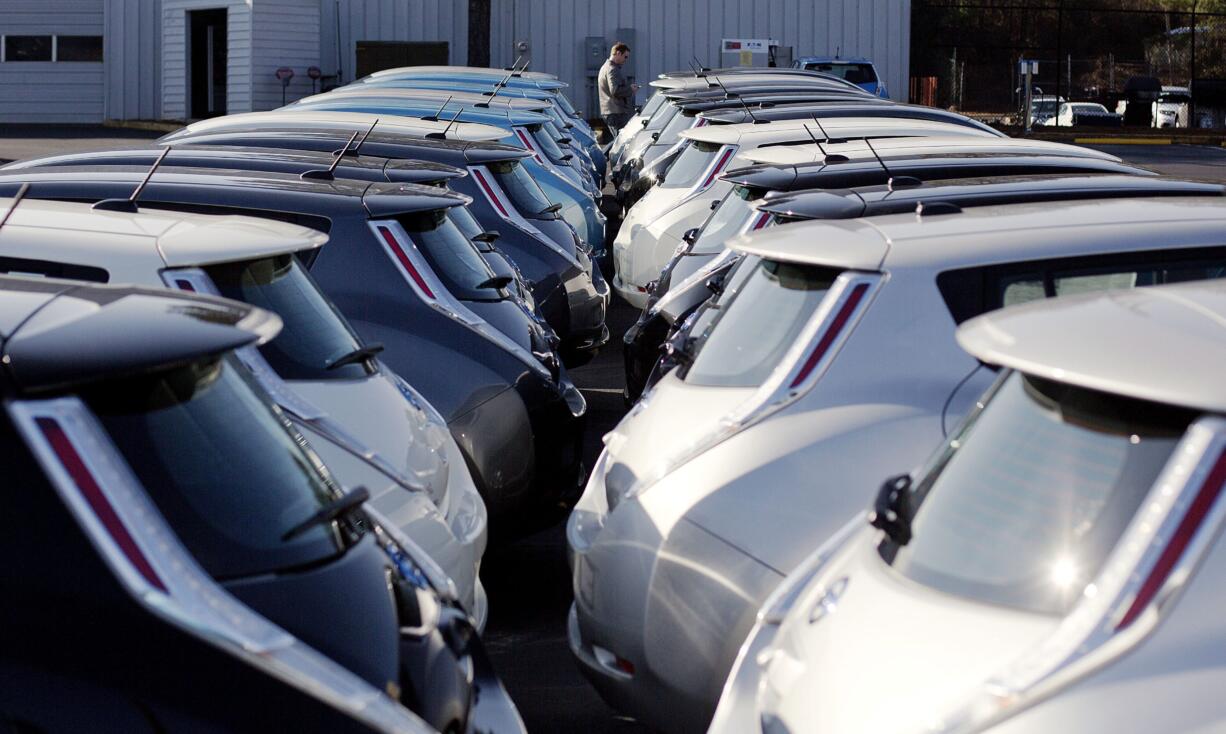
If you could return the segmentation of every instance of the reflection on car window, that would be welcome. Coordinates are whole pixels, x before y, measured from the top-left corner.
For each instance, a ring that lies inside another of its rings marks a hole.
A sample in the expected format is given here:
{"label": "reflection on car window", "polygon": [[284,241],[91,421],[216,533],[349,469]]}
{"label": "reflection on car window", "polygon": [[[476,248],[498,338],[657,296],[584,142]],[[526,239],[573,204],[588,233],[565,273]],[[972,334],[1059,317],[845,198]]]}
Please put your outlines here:
{"label": "reflection on car window", "polygon": [[328,369],[337,358],[350,354],[361,347],[355,334],[294,256],[287,254],[264,259],[210,266],[205,270],[222,295],[266,309],[279,315],[285,325],[279,335],[259,349],[278,375],[287,380],[352,379],[367,376],[367,367],[360,362]]}
{"label": "reflection on car window", "polygon": [[435,210],[428,212],[403,216],[398,219],[432,268],[451,294],[461,299],[496,300],[501,297],[497,289],[479,286],[494,277],[493,272],[472,243],[448,217],[448,210]]}
{"label": "reflection on car window", "polygon": [[342,547],[334,526],[324,522],[289,540],[281,540],[284,534],[336,497],[338,490],[296,441],[298,437],[274,415],[271,407],[242,375],[242,368],[228,361],[210,360],[163,372],[104,383],[82,395],[171,526],[203,567],[214,577],[235,577],[306,565],[334,556]]}
{"label": "reflection on car window", "polygon": [[692,249],[692,253],[714,255],[723,251],[727,240],[740,232],[754,212],[748,201],[734,193],[730,193],[723,201],[706,224]]}
{"label": "reflection on car window", "polygon": [[696,356],[685,376],[686,383],[710,386],[735,387],[755,387],[761,385],[780,362],[784,354],[794,346],[800,332],[810,320],[840,272],[834,269],[775,261],[763,260],[748,274],[740,291],[715,317],[705,333],[698,336],[700,343]]}
{"label": "reflection on car window", "polygon": [[490,163],[489,168],[520,214],[526,218],[534,218],[552,205],[545,195],[523,166],[515,161]]}
{"label": "reflection on car window", "polygon": [[980,601],[1046,614],[1065,614],[1100,569],[1195,415],[1190,411],[1073,387],[1016,373],[1008,377],[947,456],[919,480],[912,540],[905,546],[882,545],[883,557],[908,578],[946,592]]}
{"label": "reflection on car window", "polygon": [[707,172],[721,146],[717,144],[698,141],[691,141],[678,156],[667,172],[665,179],[659,186],[663,189],[689,188],[699,182],[703,174]]}

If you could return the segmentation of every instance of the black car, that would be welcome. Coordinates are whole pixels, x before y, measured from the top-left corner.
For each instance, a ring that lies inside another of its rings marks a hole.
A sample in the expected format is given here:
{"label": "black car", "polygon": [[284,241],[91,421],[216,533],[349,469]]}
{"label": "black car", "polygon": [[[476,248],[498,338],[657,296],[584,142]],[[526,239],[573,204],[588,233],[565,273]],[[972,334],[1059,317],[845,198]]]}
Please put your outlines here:
{"label": "black car", "polygon": [[[550,322],[563,340],[561,353],[570,367],[588,362],[610,338],[605,320],[610,289],[591,259],[591,250],[558,213],[560,206],[551,202],[518,162],[533,155],[524,149],[491,142],[472,142],[415,137],[386,130],[373,130],[358,125],[303,129],[274,118],[268,121],[244,120],[241,124],[210,132],[174,134],[173,145],[187,144],[309,150],[330,153],[345,150],[354,132],[364,133],[359,142],[361,154],[396,159],[427,160],[466,169],[471,176],[451,181],[451,188],[474,198],[470,209],[486,230],[496,229],[503,237],[499,243],[530,281],[559,276],[569,305],[565,323]],[[513,249],[512,232],[528,235],[535,246]]]}
{"label": "black car", "polygon": [[[288,173],[321,180],[344,179],[391,183],[410,183],[447,188],[449,181],[469,175],[465,169],[429,161],[393,159],[357,154],[340,157],[322,152],[268,148],[252,148],[196,146],[178,146],[162,163],[178,167],[217,168]],[[499,234],[485,230],[476,220],[468,207],[454,207],[449,215],[472,241],[496,275],[512,279],[511,289],[529,308],[544,309],[552,318],[542,315],[547,321],[562,324],[568,318],[566,298],[558,277],[541,279],[531,285],[512,259],[495,242]],[[4,166],[0,170],[15,170],[38,167],[84,166],[152,166],[165,151],[162,147],[79,152],[25,160]]]}
{"label": "black car", "polygon": [[[665,368],[684,358],[684,342],[669,336],[675,324],[682,322],[721,287],[728,265],[711,274],[714,279],[711,288],[700,282],[690,285],[697,293],[673,295],[674,304],[665,310],[654,306],[675,285],[689,277],[722,252],[725,239],[739,232],[739,221],[723,209],[727,203],[746,209],[755,200],[782,201],[803,190],[818,196],[822,192],[867,186],[887,186],[901,192],[925,182],[985,176],[1007,177],[1040,174],[1110,174],[1147,177],[1156,175],[1149,170],[1112,160],[1051,155],[983,154],[936,154],[928,155],[858,160],[833,155],[828,161],[792,166],[762,164],[731,170],[720,177],[735,184],[733,191],[702,227],[685,234],[686,248],[673,257],[657,282],[650,304],[623,337],[623,353],[626,376],[625,398],[632,403],[654,380],[650,375],[662,373],[656,366],[664,351]],[[770,208],[755,224],[763,227],[776,217],[777,208]],[[808,218],[794,212],[794,218]]]}
{"label": "black car", "polygon": [[[168,168],[160,169],[140,194],[141,205],[209,213],[237,213],[287,220],[329,232],[329,244],[302,258],[316,281],[366,343],[384,345],[380,360],[418,389],[446,419],[490,511],[492,536],[504,537],[520,526],[531,527],[554,520],[560,504],[576,494],[584,474],[580,457],[586,405],[545,344],[519,345],[476,315],[474,305],[495,307],[501,297],[495,284],[475,282],[473,269],[449,260],[446,242],[433,254],[423,235],[458,235],[452,227],[439,227],[437,211],[463,203],[461,196],[418,185],[306,180],[288,174]],[[24,181],[30,183],[29,197],[85,201],[126,198],[147,174],[146,170],[116,166],[92,170],[64,167],[22,169],[0,174],[0,195],[12,195]],[[426,256],[425,268],[415,253]]]}
{"label": "black car", "polygon": [[419,721],[391,702],[397,699],[436,729],[461,732],[473,721],[493,722],[504,731],[523,731],[518,715],[492,671],[470,620],[407,546],[362,511],[363,488],[342,492],[300,437],[232,357],[234,349],[270,340],[281,327],[275,315],[237,302],[148,289],[0,277],[0,396],[0,450],[9,490],[0,494],[5,517],[18,519],[0,541],[10,567],[0,580],[4,601],[0,606],[0,721],[13,731],[262,731],[267,730],[426,731]]}

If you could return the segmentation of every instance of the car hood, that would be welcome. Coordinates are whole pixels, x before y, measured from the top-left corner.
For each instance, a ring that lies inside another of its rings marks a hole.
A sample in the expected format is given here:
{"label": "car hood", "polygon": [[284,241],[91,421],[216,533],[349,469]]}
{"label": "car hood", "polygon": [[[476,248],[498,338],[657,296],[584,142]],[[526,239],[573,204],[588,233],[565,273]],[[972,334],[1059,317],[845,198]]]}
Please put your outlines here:
{"label": "car hood", "polygon": [[719,419],[756,392],[753,388],[720,388],[689,385],[670,373],[664,377],[604,439],[608,451],[606,481],[616,490],[626,490],[636,481],[655,475],[718,425]]}
{"label": "car hood", "polygon": [[847,550],[818,580],[805,588],[778,632],[763,673],[758,703],[763,720],[776,719],[786,731],[861,732],[920,732],[966,702],[991,675],[1028,650],[1056,628],[1060,618],[1026,613],[976,603],[939,592],[902,578],[884,564],[876,551],[875,532],[867,529],[853,538]]}
{"label": "car hood", "polygon": [[349,431],[366,447],[378,453],[411,481],[422,486],[445,514],[449,468],[446,458],[446,443],[450,438],[446,428],[435,423],[426,412],[415,407],[403,396],[392,382],[380,373],[360,380],[293,381],[289,383],[301,397],[320,408]]}

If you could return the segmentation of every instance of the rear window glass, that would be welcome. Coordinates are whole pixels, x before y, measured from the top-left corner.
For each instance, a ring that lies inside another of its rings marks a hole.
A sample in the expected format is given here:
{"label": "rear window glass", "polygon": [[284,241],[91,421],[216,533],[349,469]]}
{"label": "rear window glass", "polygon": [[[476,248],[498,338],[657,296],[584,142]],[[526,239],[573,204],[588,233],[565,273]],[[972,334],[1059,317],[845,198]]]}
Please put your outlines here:
{"label": "rear window glass", "polygon": [[836,63],[811,63],[806,65],[806,69],[836,76],[854,84],[876,83],[878,79],[872,64]]}
{"label": "rear window glass", "polygon": [[501,296],[497,289],[482,285],[494,277],[494,273],[477,250],[472,242],[447,215],[447,209],[400,217],[400,222],[450,293],[460,299],[498,300]]}
{"label": "rear window glass", "polygon": [[691,141],[685,147],[673,163],[660,187],[665,189],[688,188],[698,183],[714,161],[717,152],[722,146],[711,143]]}
{"label": "rear window glass", "polygon": [[104,382],[82,395],[175,532],[210,575],[220,578],[232,578],[317,563],[341,552],[345,528],[329,523],[319,524],[286,541],[282,536],[332,500],[338,490],[297,442],[298,437],[276,415],[231,361],[211,360],[152,375]]}
{"label": "rear window glass", "polygon": [[680,111],[678,107],[674,105],[664,105],[650,118],[645,129],[651,131],[662,130]]}
{"label": "rear window glass", "polygon": [[938,276],[937,282],[951,314],[958,323],[988,311],[1050,297],[1154,285],[1226,278],[1226,248],[1214,247],[1134,253],[1118,253],[1102,256],[1009,264],[944,272]]}
{"label": "rear window glass", "polygon": [[689,115],[681,113],[674,116],[670,122],[664,127],[657,142],[663,144],[673,144],[677,140],[680,133],[693,127],[697,122],[699,118],[695,115]]}
{"label": "rear window glass", "polygon": [[959,435],[918,482],[912,540],[906,546],[881,545],[883,557],[908,578],[942,591],[978,601],[1044,614],[1062,614],[1068,611],[1099,571],[1196,414],[1191,411],[1107,394],[1013,373],[1007,376],[980,413],[967,423]]}
{"label": "rear window glass", "polygon": [[761,260],[745,278],[738,293],[725,305],[721,302],[718,314],[703,334],[697,335],[696,356],[685,376],[685,381],[692,384],[725,387],[755,387],[761,385],[781,361],[785,353],[794,346],[801,331],[810,320],[839,274],[835,269],[766,260]]}
{"label": "rear window glass", "polygon": [[361,348],[357,337],[294,255],[287,254],[260,260],[210,266],[205,270],[222,295],[263,308],[279,315],[284,323],[282,331],[271,341],[260,347],[261,353],[280,377],[287,380],[356,379],[367,376],[367,368],[362,362],[330,367],[339,359]]}
{"label": "rear window glass", "polygon": [[[556,141],[555,135],[544,125],[533,125],[529,129],[534,139],[549,160],[560,163],[566,154]],[[553,127],[550,123],[549,128]]]}
{"label": "rear window glass", "polygon": [[737,194],[745,187],[737,187],[723,201],[705,225],[691,251],[695,254],[714,255],[724,251],[726,241],[740,232],[755,213],[748,201]]}
{"label": "rear window glass", "polygon": [[552,205],[541,189],[529,174],[523,165],[514,161],[490,163],[489,169],[521,215],[527,218],[539,218],[542,212]]}

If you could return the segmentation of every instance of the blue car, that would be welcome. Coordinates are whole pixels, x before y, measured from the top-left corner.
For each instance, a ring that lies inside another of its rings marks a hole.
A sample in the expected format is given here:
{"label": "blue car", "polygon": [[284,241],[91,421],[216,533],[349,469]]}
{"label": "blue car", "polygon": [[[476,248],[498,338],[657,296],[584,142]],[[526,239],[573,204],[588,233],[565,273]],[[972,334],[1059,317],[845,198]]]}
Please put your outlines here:
{"label": "blue car", "polygon": [[841,58],[837,56],[804,56],[793,61],[793,68],[815,71],[832,75],[853,83],[870,93],[883,98],[889,97],[886,85],[879,77],[871,60],[862,57],[856,58]]}
{"label": "blue car", "polygon": [[372,90],[372,96],[329,93],[306,98],[283,109],[287,111],[338,111],[421,117],[438,114],[440,119],[449,120],[459,112],[458,122],[480,122],[510,130],[516,137],[515,142],[533,152],[535,157],[526,160],[522,163],[550,200],[561,205],[560,215],[599,256],[604,245],[605,231],[605,218],[588,189],[591,183],[585,173],[578,172],[562,159],[566,156],[545,128],[550,122],[548,117],[532,112],[512,110],[508,107],[477,108],[470,104],[458,105],[454,100],[440,113],[442,102],[396,94],[397,90]]}

